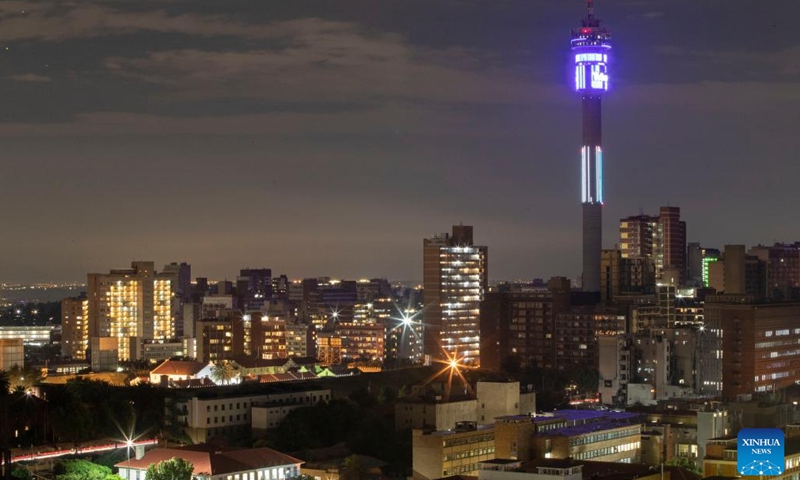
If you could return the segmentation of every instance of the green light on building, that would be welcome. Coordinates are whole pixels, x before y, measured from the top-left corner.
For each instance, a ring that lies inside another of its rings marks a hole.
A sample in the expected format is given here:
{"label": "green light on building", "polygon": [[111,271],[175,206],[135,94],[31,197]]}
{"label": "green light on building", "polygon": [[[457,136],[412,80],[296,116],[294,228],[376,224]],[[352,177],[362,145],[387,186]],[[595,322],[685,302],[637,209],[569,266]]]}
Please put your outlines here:
{"label": "green light on building", "polygon": [[718,261],[718,258],[709,257],[705,257],[702,261],[703,265],[702,272],[702,281],[704,286],[707,287],[709,286],[709,265],[714,262]]}

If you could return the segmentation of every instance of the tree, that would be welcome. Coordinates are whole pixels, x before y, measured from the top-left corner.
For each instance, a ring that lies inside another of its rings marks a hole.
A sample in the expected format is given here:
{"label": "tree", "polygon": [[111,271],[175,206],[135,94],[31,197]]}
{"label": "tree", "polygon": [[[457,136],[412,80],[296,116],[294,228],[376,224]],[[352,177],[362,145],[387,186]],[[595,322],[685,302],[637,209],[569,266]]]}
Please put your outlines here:
{"label": "tree", "polygon": [[390,404],[394,403],[398,396],[398,392],[388,385],[382,385],[378,392],[377,398],[378,404]]}
{"label": "tree", "polygon": [[151,464],[148,468],[145,475],[145,480],[191,480],[194,468],[192,463],[177,457],[172,458],[155,464]]}
{"label": "tree", "polygon": [[364,480],[366,476],[366,470],[363,460],[357,455],[351,455],[346,457],[344,461],[343,469],[340,476],[342,480]]}
{"label": "tree", "polygon": [[105,466],[96,464],[87,460],[79,459],[73,460],[65,460],[56,464],[53,471],[56,480],[122,480],[119,476],[112,473],[111,469]]}
{"label": "tree", "polygon": [[32,479],[32,473],[27,467],[23,466],[16,466],[11,473],[11,476],[16,479],[27,480]]}
{"label": "tree", "polygon": [[703,473],[702,469],[693,461],[687,457],[683,456],[678,456],[664,463],[667,466],[674,466],[684,468],[691,471],[699,474]]}
{"label": "tree", "polygon": [[41,369],[37,369],[30,367],[20,367],[19,365],[15,365],[8,370],[9,379],[12,389],[20,389],[24,392],[41,381],[42,377]]}
{"label": "tree", "polygon": [[236,377],[237,371],[230,362],[225,362],[221,364],[217,364],[211,369],[210,377],[215,383],[219,384],[223,383],[228,385],[232,379]]}
{"label": "tree", "polygon": [[507,373],[515,377],[519,376],[522,372],[522,363],[520,357],[517,355],[509,355],[502,360],[500,367],[502,371]]}
{"label": "tree", "polygon": [[8,410],[11,384],[8,373],[4,370],[0,370],[0,416],[0,438],[2,438],[0,446],[0,454],[4,463],[3,476],[4,480],[9,480],[11,476],[11,452],[9,442],[10,435],[9,430],[9,423],[10,419]]}

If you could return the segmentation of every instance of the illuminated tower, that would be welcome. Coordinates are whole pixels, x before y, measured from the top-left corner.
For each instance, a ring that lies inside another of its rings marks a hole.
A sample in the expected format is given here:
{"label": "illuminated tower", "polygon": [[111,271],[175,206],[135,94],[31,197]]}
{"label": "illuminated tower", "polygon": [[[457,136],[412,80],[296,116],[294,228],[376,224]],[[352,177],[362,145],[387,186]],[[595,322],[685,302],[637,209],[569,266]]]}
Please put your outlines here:
{"label": "illuminated tower", "polygon": [[600,292],[600,263],[602,242],[603,168],[601,133],[601,99],[609,86],[608,61],[611,48],[609,32],[600,26],[600,20],[594,16],[593,0],[588,0],[588,14],[582,21],[582,27],[572,31],[571,49],[575,64],[575,88],[582,98],[582,104],[581,191],[583,214],[583,259],[582,282],[584,291]]}

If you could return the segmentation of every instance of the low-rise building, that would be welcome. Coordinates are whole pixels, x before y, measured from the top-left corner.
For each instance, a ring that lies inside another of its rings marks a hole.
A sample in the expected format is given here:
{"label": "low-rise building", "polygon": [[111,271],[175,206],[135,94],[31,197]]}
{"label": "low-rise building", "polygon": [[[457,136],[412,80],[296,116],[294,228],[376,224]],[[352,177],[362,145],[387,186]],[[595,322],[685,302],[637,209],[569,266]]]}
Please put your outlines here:
{"label": "low-rise building", "polygon": [[47,326],[0,326],[0,339],[22,339],[25,345],[47,345],[51,343],[54,334],[61,334],[61,326],[49,325]]}
{"label": "low-rise building", "polygon": [[454,428],[457,422],[474,421],[480,424],[493,424],[496,418],[510,415],[529,414],[535,412],[535,393],[526,387],[521,391],[519,382],[513,382],[477,382],[475,398],[461,396],[446,398],[442,395],[433,395],[404,399],[395,403],[395,425],[396,429],[413,428],[432,428],[436,430],[446,430]]}
{"label": "low-rise building", "polygon": [[356,458],[360,468],[362,479],[382,479],[387,477],[383,474],[383,469],[388,463],[373,457],[364,455],[353,455],[348,457],[344,457],[327,459],[315,459],[304,463],[301,470],[302,474],[311,477],[315,480],[339,480],[346,477],[346,459],[352,457]]}
{"label": "low-rise building", "polygon": [[477,399],[459,397],[444,401],[440,396],[429,399],[420,398],[414,399],[402,399],[395,403],[395,429],[400,430],[409,428],[416,429],[428,428],[439,431],[453,429],[458,422],[467,421],[476,422]]}
{"label": "low-rise building", "polygon": [[22,367],[24,366],[24,342],[22,338],[0,338],[0,370],[8,371],[10,369],[15,366]]}
{"label": "low-rise building", "polygon": [[531,416],[521,415],[498,418],[495,427],[496,450],[498,458],[526,461],[538,458],[571,458],[579,460],[613,461],[627,463],[639,462],[641,442],[641,428],[640,417],[634,413],[593,410],[560,410],[544,415]]}
{"label": "low-rise building", "polygon": [[142,346],[142,353],[141,358],[153,364],[174,357],[181,357],[185,355],[184,341],[146,341]]}
{"label": "low-rise building", "polygon": [[481,464],[478,476],[479,480],[698,480],[700,476],[677,467],[665,467],[661,469],[655,469],[649,465],[641,464],[632,464],[592,461],[580,461],[569,459],[539,459],[528,462],[499,459]]}
{"label": "low-rise building", "polygon": [[476,417],[479,424],[494,423],[496,418],[512,415],[535,413],[535,394],[531,388],[526,388],[522,392],[518,381],[508,382],[477,382],[476,388],[477,402],[478,400]]}
{"label": "low-rise building", "polygon": [[149,466],[174,458],[180,458],[192,464],[194,468],[192,476],[192,480],[282,480],[299,477],[302,461],[269,448],[236,449],[204,444],[175,448],[157,448],[146,452],[141,459],[134,458],[117,464],[120,477],[126,480],[145,480],[145,475]]}
{"label": "low-rise building", "polygon": [[[682,457],[691,460],[700,468],[705,454],[705,446],[709,439],[729,436],[732,432],[729,411],[717,402],[693,404],[687,402],[657,407],[641,407],[627,410],[641,414],[644,427],[649,435],[650,442],[643,444],[643,458],[655,460],[654,464]],[[651,441],[659,435],[661,438],[660,442]]]}
{"label": "low-rise building", "polygon": [[413,461],[412,479],[417,480],[429,480],[456,475],[477,475],[481,463],[495,458],[495,448],[494,425],[488,425],[478,426],[476,422],[464,422],[459,424],[453,430],[439,431],[413,430],[412,441],[412,455]]}
{"label": "low-rise building", "polygon": [[[314,390],[231,397],[226,398],[194,396],[190,398],[172,400],[167,407],[171,411],[177,412],[176,421],[184,430],[191,440],[196,443],[206,442],[217,436],[235,433],[245,433],[250,432],[252,427],[252,409],[254,405],[277,404],[296,405],[313,405],[320,401],[328,401],[332,398],[330,390]],[[259,423],[256,427],[260,428],[263,424]]]}
{"label": "low-rise building", "polygon": [[[116,371],[119,366],[119,359],[120,339],[113,337],[90,337],[89,343],[90,347],[87,355],[90,359],[91,369],[95,372],[101,372]],[[126,342],[129,339],[121,339]]]}
{"label": "low-rise building", "polygon": [[638,463],[640,459],[641,435],[641,425],[633,420],[635,416],[626,417],[621,416],[598,418],[583,422],[576,422],[571,426],[561,427],[538,432],[533,441],[534,450],[537,458],[554,458],[629,463]]}
{"label": "low-rise building", "polygon": [[150,382],[153,384],[160,384],[165,386],[172,382],[187,380],[197,380],[210,377],[214,364],[208,363],[189,361],[166,360],[150,372]]}

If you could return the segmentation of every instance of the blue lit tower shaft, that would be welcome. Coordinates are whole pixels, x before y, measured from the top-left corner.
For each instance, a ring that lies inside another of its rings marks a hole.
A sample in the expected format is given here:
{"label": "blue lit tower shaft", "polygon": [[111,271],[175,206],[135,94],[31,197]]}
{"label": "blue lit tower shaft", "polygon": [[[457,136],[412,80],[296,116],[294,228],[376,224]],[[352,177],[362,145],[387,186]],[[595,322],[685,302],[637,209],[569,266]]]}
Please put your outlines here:
{"label": "blue lit tower shaft", "polygon": [[599,20],[594,16],[593,0],[588,0],[588,13],[582,22],[582,27],[573,31],[571,44],[575,67],[575,88],[582,98],[581,192],[583,215],[583,259],[582,282],[584,291],[600,292],[600,264],[602,241],[603,170],[601,127],[601,98],[609,87],[608,61],[611,48],[610,35],[600,24]]}

